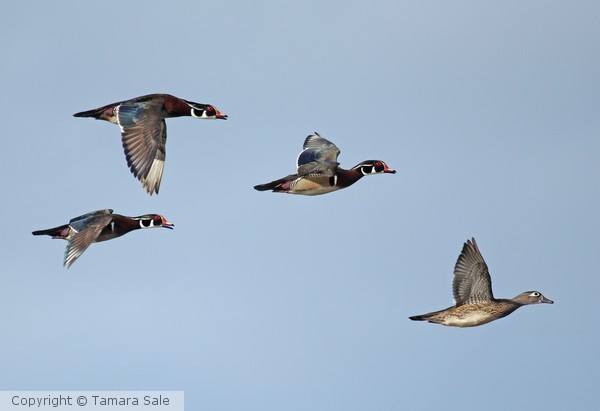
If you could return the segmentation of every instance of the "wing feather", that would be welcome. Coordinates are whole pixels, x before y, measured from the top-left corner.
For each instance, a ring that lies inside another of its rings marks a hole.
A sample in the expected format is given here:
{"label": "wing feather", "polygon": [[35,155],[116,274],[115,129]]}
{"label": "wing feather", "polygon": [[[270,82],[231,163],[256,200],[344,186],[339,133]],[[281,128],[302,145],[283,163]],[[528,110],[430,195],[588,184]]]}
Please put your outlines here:
{"label": "wing feather", "polygon": [[306,138],[303,146],[303,150],[299,155],[297,159],[297,174],[300,176],[323,176],[330,177],[336,174],[336,170],[339,165],[337,159],[340,153],[339,149],[335,144],[324,138],[317,133],[314,133]]}
{"label": "wing feather", "polygon": [[457,306],[474,303],[485,302],[493,300],[491,277],[489,273],[488,268],[478,248],[476,241],[473,238],[465,243],[456,263],[454,271],[453,288],[454,298]]}
{"label": "wing feather", "polygon": [[122,142],[128,165],[134,176],[138,178],[149,194],[158,193],[163,172],[166,155],[166,121],[161,117],[162,101],[156,102],[151,101],[140,103],[141,102],[124,103],[118,107],[118,123],[122,131]]}
{"label": "wing feather", "polygon": [[85,227],[76,233],[69,241],[65,251],[64,264],[68,269],[73,263],[98,237],[103,229],[111,222],[113,217],[109,214],[97,215],[92,217],[85,221]]}

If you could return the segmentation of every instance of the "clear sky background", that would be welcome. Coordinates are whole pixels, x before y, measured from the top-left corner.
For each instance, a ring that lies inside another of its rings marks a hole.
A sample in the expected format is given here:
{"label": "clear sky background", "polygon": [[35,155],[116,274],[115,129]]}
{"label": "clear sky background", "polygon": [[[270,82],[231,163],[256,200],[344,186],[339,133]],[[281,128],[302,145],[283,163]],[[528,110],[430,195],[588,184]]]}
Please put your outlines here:
{"label": "clear sky background", "polygon": [[[2,234],[0,389],[184,390],[188,410],[501,410],[599,410],[599,355],[600,139],[600,3],[593,1],[240,1],[89,2],[73,1],[3,2],[0,8],[2,177]],[[169,93],[193,101],[212,104],[230,116],[228,121],[168,119],[167,162],[159,196],[148,196],[126,167],[118,127],[106,122],[71,117],[75,112],[150,93]],[[465,239],[475,236],[491,271],[495,296],[508,298],[528,290],[539,290],[556,304],[525,307],[506,318],[477,328],[459,329],[409,321],[408,316],[451,306],[452,269]],[[257,192],[251,187],[292,173],[305,136],[316,131],[340,146],[342,166],[349,168],[365,159],[384,159],[398,174],[367,177],[349,189],[316,198]],[[175,224],[175,230],[145,230],[90,247],[69,271],[61,266],[66,242],[31,236],[31,231],[60,225],[81,214],[104,207],[129,216],[158,212]]]}

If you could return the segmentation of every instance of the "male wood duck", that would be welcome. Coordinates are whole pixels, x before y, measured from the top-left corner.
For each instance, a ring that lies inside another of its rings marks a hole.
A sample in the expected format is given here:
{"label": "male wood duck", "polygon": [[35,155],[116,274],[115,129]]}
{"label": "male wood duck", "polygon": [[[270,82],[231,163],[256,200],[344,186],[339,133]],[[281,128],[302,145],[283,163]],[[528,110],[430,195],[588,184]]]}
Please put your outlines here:
{"label": "male wood duck", "polygon": [[66,239],[68,242],[64,257],[64,264],[67,268],[94,242],[101,242],[119,237],[131,231],[144,228],[150,228],[161,227],[172,229],[174,225],[168,222],[163,216],[155,214],[148,214],[136,217],[130,217],[117,214],[113,214],[113,209],[105,209],[87,213],[78,217],[71,219],[69,223],[53,228],[31,232],[34,235],[50,235],[54,239]]}
{"label": "male wood duck", "polygon": [[128,165],[134,176],[138,178],[149,194],[158,193],[165,163],[167,133],[165,118],[187,116],[203,119],[227,119],[227,115],[221,113],[212,105],[192,102],[167,94],[152,94],[110,104],[96,109],[73,114],[77,117],[90,117],[115,123],[121,128],[122,142]]}
{"label": "male wood duck", "polygon": [[546,298],[538,291],[526,291],[511,299],[495,299],[492,293],[491,278],[487,266],[479,250],[474,238],[465,243],[455,266],[453,283],[452,287],[456,305],[447,309],[410,317],[411,320],[420,321],[427,321],[448,326],[465,327],[478,326],[507,316],[524,305],[543,303],[553,304],[553,301]]}
{"label": "male wood duck", "polygon": [[348,170],[339,167],[337,160],[340,151],[336,145],[322,137],[316,132],[305,139],[303,150],[297,158],[297,173],[282,178],[269,183],[253,186],[257,191],[270,191],[306,195],[319,195],[328,193],[351,186],[361,178],[368,175],[383,173],[396,174],[395,170],[390,169],[385,162],[378,160],[370,160],[364,161]]}

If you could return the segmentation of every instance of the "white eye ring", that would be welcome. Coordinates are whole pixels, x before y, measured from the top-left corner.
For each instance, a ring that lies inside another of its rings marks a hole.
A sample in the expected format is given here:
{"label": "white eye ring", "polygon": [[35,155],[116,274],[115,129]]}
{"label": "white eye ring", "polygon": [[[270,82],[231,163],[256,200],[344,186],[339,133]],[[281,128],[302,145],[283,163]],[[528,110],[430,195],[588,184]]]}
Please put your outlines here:
{"label": "white eye ring", "polygon": [[539,297],[540,295],[540,293],[538,292],[533,292],[531,295],[535,297]]}

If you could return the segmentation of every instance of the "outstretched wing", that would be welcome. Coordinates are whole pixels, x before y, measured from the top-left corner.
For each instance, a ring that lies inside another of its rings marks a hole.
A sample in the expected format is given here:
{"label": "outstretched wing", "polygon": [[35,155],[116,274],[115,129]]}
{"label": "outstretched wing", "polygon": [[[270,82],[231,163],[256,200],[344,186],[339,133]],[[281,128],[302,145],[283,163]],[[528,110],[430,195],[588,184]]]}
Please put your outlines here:
{"label": "outstretched wing", "polygon": [[122,142],[128,165],[131,171],[140,181],[149,194],[158,193],[163,172],[166,155],[166,121],[160,116],[163,104],[162,100],[155,101],[137,101],[125,102],[117,107],[117,120],[122,132]]}
{"label": "outstretched wing", "polygon": [[297,161],[297,174],[300,176],[326,176],[330,177],[336,174],[336,170],[339,164],[337,161],[340,151],[336,145],[321,136],[317,133],[307,136],[304,143],[303,150],[299,155]]}
{"label": "outstretched wing", "polygon": [[465,304],[491,301],[493,297],[491,279],[487,266],[479,250],[474,238],[465,243],[456,263],[454,271],[453,288],[454,298],[457,306]]}
{"label": "outstretched wing", "polygon": [[112,215],[108,214],[99,214],[86,219],[84,227],[80,230],[70,239],[65,251],[64,264],[67,268],[97,239],[101,232],[112,220]]}

